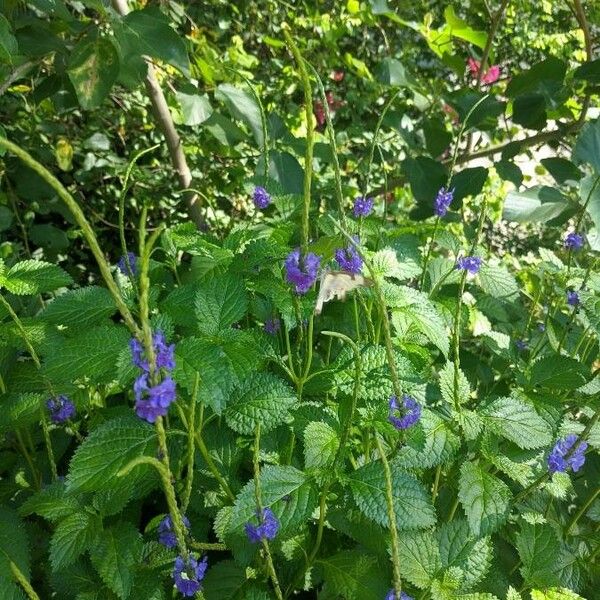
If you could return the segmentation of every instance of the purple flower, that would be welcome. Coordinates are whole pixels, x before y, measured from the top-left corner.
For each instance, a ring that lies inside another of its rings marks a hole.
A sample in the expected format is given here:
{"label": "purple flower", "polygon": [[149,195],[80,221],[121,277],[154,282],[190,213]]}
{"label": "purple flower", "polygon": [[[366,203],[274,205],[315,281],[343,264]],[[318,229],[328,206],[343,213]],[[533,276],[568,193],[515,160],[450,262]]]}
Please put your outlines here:
{"label": "purple flower", "polygon": [[547,461],[549,473],[552,474],[556,472],[565,472],[570,466],[575,473],[582,467],[585,461],[585,454],[588,444],[584,441],[579,444],[574,452],[567,458],[565,458],[578,439],[576,434],[570,434],[565,438],[557,442],[551,452]]}
{"label": "purple flower", "polygon": [[67,396],[63,395],[61,395],[48,399],[46,403],[46,406],[50,413],[50,417],[53,423],[57,424],[62,423],[73,417],[76,412],[75,406]]}
{"label": "purple flower", "polygon": [[580,299],[578,294],[577,291],[572,290],[568,290],[567,293],[567,304],[574,307],[578,306],[580,303]]}
{"label": "purple flower", "polygon": [[[396,600],[395,590],[391,589],[386,597],[386,600]],[[413,598],[404,592],[400,592],[400,600],[414,600]]]}
{"label": "purple flower", "polygon": [[[389,422],[393,424],[395,428],[400,430],[409,428],[419,421],[421,414],[421,407],[411,395],[404,394],[402,397],[402,405],[399,404],[397,397],[394,395],[390,396],[389,405],[390,413],[388,418]],[[398,410],[402,414],[401,418],[395,415]]]}
{"label": "purple flower", "polygon": [[[167,345],[164,335],[162,331],[157,331],[152,337],[157,368],[171,371],[175,366],[174,354],[175,346],[174,344]],[[144,348],[141,342],[135,338],[130,339],[130,347],[132,355],[132,363],[146,372],[149,372],[149,364],[144,355]]]}
{"label": "purple flower", "polygon": [[301,294],[306,294],[316,280],[320,263],[320,257],[312,253],[308,253],[305,258],[301,261],[300,250],[296,249],[289,254],[285,261],[286,278],[289,283],[294,284],[296,293]]}
{"label": "purple flower", "polygon": [[582,248],[584,244],[584,239],[582,235],[575,232],[570,232],[572,233],[567,234],[564,240],[564,247],[569,250],[578,250]]}
{"label": "purple flower", "polygon": [[516,339],[514,343],[516,347],[519,351],[523,351],[527,350],[528,346],[527,342],[525,340],[521,339]]}
{"label": "purple flower", "polygon": [[142,373],[134,382],[135,409],[138,416],[150,423],[154,423],[158,417],[165,416],[171,403],[175,400],[176,394],[176,388],[175,383],[170,377],[166,377],[162,382],[153,387],[149,387],[148,382],[148,373]]}
{"label": "purple flower", "polygon": [[171,377],[166,377],[165,379],[155,386],[148,389],[148,395],[151,402],[157,407],[168,408],[175,399],[176,395],[176,385]]}
{"label": "purple flower", "polygon": [[[158,526],[159,542],[170,550],[177,546],[177,539],[173,527],[172,519],[170,515],[166,515],[161,521]],[[186,516],[182,516],[182,520],[186,528],[189,529],[190,525],[189,521]]]}
{"label": "purple flower", "polygon": [[356,218],[361,217],[365,217],[369,215],[373,208],[374,202],[373,198],[369,198],[360,196],[355,199],[353,210],[354,215]]}
{"label": "purple flower", "polygon": [[454,189],[447,191],[442,187],[438,192],[434,202],[434,211],[436,215],[440,217],[444,217],[447,213],[450,205],[453,200]]}
{"label": "purple flower", "polygon": [[127,252],[127,255],[121,256],[117,264],[119,271],[123,274],[129,276],[133,276],[137,275],[137,258],[135,254],[131,252]]}
{"label": "purple flower", "polygon": [[482,264],[482,260],[480,257],[472,256],[467,256],[458,258],[456,268],[458,269],[465,270],[474,275],[478,272]]}
{"label": "purple flower", "polygon": [[281,324],[280,319],[277,318],[268,319],[264,324],[263,328],[266,333],[273,336],[276,335],[280,328]]}
{"label": "purple flower", "polygon": [[[362,259],[353,245],[351,245],[344,249],[337,249],[335,252],[335,258],[341,269],[353,274],[358,274],[362,271],[363,263]],[[356,236],[354,240],[357,245],[358,243],[358,239]]]}
{"label": "purple flower", "polygon": [[259,524],[257,527],[249,522],[245,524],[245,531],[248,538],[252,543],[257,543],[264,539],[270,540],[274,539],[279,529],[280,523],[270,508],[264,508],[262,511],[262,519],[258,510],[256,514]]}
{"label": "purple flower", "polygon": [[254,190],[253,197],[254,204],[257,209],[264,209],[268,207],[271,202],[271,197],[268,192],[264,188],[260,186],[256,186]]}
{"label": "purple flower", "polygon": [[193,597],[197,591],[201,589],[201,582],[205,575],[207,568],[207,559],[206,555],[200,562],[192,556],[189,557],[187,565],[183,557],[178,556],[175,560],[172,576],[174,580],[177,589],[184,597]]}

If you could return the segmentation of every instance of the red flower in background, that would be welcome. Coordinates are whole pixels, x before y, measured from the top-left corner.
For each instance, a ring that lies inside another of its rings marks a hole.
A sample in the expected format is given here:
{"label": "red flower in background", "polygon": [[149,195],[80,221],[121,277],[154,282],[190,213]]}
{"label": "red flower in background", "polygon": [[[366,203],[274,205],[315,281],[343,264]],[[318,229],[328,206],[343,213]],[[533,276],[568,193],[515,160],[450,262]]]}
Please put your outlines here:
{"label": "red flower in background", "polygon": [[[492,65],[489,69],[484,72],[481,78],[481,82],[485,84],[490,84],[494,83],[499,79],[500,75],[500,65]],[[472,76],[476,79],[479,77],[481,66],[480,62],[470,57],[467,61],[468,68]]]}
{"label": "red flower in background", "polygon": [[333,70],[330,74],[329,76],[333,81],[338,82],[342,81],[344,79],[345,73],[343,70]]}
{"label": "red flower in background", "polygon": [[[318,100],[314,102],[313,109],[315,117],[316,118],[318,127],[323,126],[326,122],[326,115],[324,106],[322,102]],[[330,113],[334,114],[338,108],[342,107],[345,102],[335,99],[332,92],[328,91],[325,95],[327,103]]]}

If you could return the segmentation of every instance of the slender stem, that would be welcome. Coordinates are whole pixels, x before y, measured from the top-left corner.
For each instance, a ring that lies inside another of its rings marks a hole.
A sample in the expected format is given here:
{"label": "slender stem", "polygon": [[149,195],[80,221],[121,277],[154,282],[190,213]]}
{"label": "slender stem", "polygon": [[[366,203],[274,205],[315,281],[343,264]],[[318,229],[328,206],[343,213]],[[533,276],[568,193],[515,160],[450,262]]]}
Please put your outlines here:
{"label": "slender stem", "polygon": [[189,545],[193,548],[198,550],[205,551],[227,551],[228,549],[226,545],[221,543],[215,543],[201,542],[191,541]]}
{"label": "slender stem", "polygon": [[477,77],[477,87],[480,87],[484,73],[486,69],[494,38],[498,28],[502,16],[510,0],[503,0],[497,12],[492,15],[490,31],[487,38],[485,46],[483,50],[479,71]]}
{"label": "slender stem", "polygon": [[196,444],[204,461],[226,495],[232,503],[236,498],[224,477],[221,474],[215,464],[206,446],[202,437],[201,432],[196,432],[195,439]]}
{"label": "slender stem", "polygon": [[36,366],[39,370],[41,367],[41,363],[37,354],[30,341],[26,331],[20,319],[8,301],[0,293],[0,302],[7,311],[13,320],[26,346],[28,351]]}
{"label": "slender stem", "polygon": [[399,539],[398,535],[393,496],[393,483],[391,469],[379,436],[375,432],[374,439],[383,465],[386,487],[386,501],[389,523],[391,542],[393,572],[394,590],[398,600],[402,590],[402,582],[400,568]]}
{"label": "slender stem", "polygon": [[567,536],[577,523],[578,521],[587,511],[596,498],[600,495],[600,487],[598,487],[590,496],[586,501],[575,514],[565,529],[565,536]]}
{"label": "slender stem", "polygon": [[419,290],[423,291],[425,277],[426,275],[428,265],[439,226],[441,217],[437,216],[434,224],[434,228],[432,236],[427,248],[420,280],[419,286]]}
{"label": "slender stem", "polygon": [[22,572],[19,568],[13,561],[9,559],[9,563],[11,572],[14,578],[23,589],[29,599],[30,600],[40,600],[40,598]]}
{"label": "slender stem", "polygon": [[42,425],[42,429],[47,453],[53,480],[56,480],[58,477],[57,468],[52,445],[46,414],[43,408],[44,407],[40,407],[40,420]]}
{"label": "slender stem", "polygon": [[35,467],[34,463],[30,454],[23,440],[23,438],[19,429],[15,429],[15,436],[17,440],[17,444],[21,453],[25,459],[28,465],[32,475],[33,483],[38,492],[41,488],[41,476]]}
{"label": "slender stem", "polygon": [[453,342],[453,365],[454,369],[453,386],[453,397],[455,406],[455,410],[459,411],[460,407],[459,390],[460,366],[460,335],[462,311],[462,300],[465,288],[467,273],[465,269],[461,276],[458,293],[456,309],[454,317]]}
{"label": "slender stem", "polygon": [[181,502],[183,515],[186,513],[191,497],[194,474],[195,443],[194,438],[196,419],[195,415],[196,409],[197,397],[199,385],[199,374],[196,373],[193,391],[190,399],[189,416],[187,426],[188,437],[187,444],[187,464],[186,483]]}
{"label": "slender stem", "polygon": [[93,229],[87,220],[82,210],[71,194],[67,190],[50,172],[27,152],[5,138],[0,137],[0,147],[4,148],[19,158],[53,188],[69,209],[80,228],[97,262],[99,269],[108,289],[111,294],[120,313],[132,333],[139,334],[139,329],[128,308],[124,301],[111,273],[110,267],[103,254]]}
{"label": "slender stem", "polygon": [[435,504],[436,498],[438,493],[442,467],[440,463],[436,468],[434,481],[432,491],[432,503]]}
{"label": "slender stem", "polygon": [[303,253],[306,254],[309,238],[309,217],[311,198],[311,187],[313,163],[314,133],[314,127],[312,97],[312,89],[305,62],[298,48],[292,38],[288,28],[284,27],[282,30],[287,43],[293,55],[297,65],[304,92],[305,112],[306,127],[307,131],[306,140],[306,146],[304,170],[304,181],[303,194],[304,198],[302,218],[302,241]]}

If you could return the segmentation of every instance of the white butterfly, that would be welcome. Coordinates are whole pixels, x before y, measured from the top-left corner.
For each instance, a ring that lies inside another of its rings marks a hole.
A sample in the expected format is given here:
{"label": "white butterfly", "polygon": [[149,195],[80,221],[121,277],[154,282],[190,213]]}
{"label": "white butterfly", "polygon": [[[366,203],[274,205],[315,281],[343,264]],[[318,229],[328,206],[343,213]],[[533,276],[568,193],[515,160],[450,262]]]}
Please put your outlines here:
{"label": "white butterfly", "polygon": [[354,274],[344,271],[325,271],[322,275],[320,281],[320,287],[314,313],[318,315],[322,313],[323,304],[333,299],[344,300],[347,293],[358,287],[369,286],[373,284],[371,280],[359,274]]}

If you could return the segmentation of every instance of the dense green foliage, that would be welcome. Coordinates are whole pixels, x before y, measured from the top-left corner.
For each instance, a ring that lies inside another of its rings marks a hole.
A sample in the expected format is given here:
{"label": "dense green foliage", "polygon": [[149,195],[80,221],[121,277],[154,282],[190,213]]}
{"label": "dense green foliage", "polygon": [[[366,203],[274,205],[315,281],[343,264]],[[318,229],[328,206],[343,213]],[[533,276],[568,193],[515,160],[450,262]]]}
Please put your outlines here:
{"label": "dense green foliage", "polygon": [[[596,600],[600,586],[600,269],[600,122],[598,114],[600,59],[595,58],[592,25],[600,20],[597,4],[515,1],[417,4],[378,0],[358,1],[127,2],[123,0],[0,0],[0,595],[0,599],[157,600],[180,597],[172,577],[176,557],[208,557],[208,568],[196,597],[208,600],[260,600],[296,598],[383,600],[401,592],[417,600]],[[177,397],[155,421],[141,418],[140,401],[172,376]],[[320,257],[320,277],[299,294],[289,264],[295,250]],[[415,400],[421,417],[399,426],[389,405],[391,396]],[[276,533],[254,544],[248,529],[267,508],[279,522]],[[361,264],[364,278],[351,279],[337,254],[343,248]],[[371,214],[357,217],[352,205],[358,195],[375,199]],[[448,214],[434,208],[441,187],[454,191]],[[152,336],[160,331],[174,348],[174,366],[168,359]],[[166,514],[171,520],[172,548],[159,543]],[[258,186],[266,189],[272,202],[261,209],[252,200]],[[76,411],[57,418],[52,403],[61,397]],[[339,293],[315,310],[326,289]],[[565,451],[555,444],[570,435],[575,443]]]}

